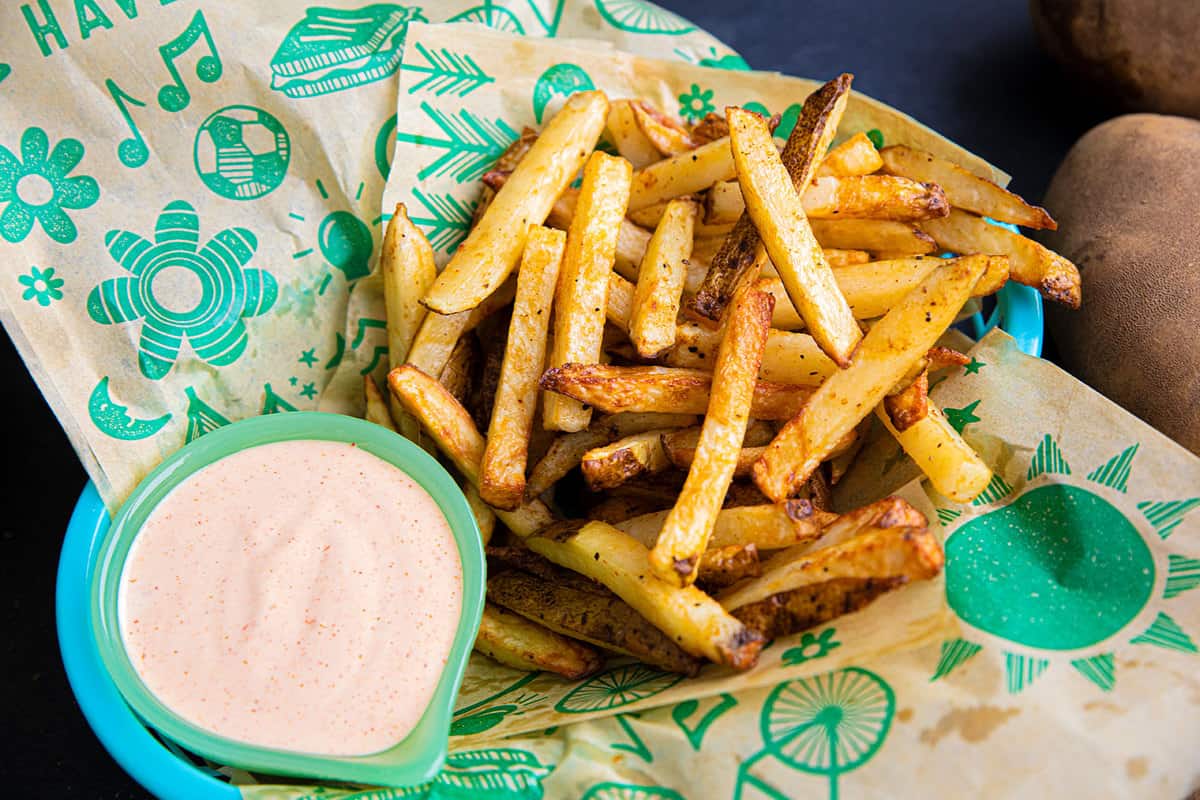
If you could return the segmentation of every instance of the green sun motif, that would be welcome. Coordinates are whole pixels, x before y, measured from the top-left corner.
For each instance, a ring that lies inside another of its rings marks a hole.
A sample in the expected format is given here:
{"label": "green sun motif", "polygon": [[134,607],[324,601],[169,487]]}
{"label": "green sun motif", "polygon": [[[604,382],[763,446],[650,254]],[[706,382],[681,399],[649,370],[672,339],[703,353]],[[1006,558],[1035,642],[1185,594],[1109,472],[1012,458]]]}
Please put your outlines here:
{"label": "green sun motif", "polygon": [[97,180],[87,175],[70,176],[70,172],[79,164],[84,155],[84,146],[77,139],[67,138],[59,141],[51,152],[47,135],[40,127],[29,127],[22,135],[19,156],[0,144],[0,203],[5,209],[0,215],[0,236],[12,243],[22,242],[32,231],[35,219],[53,241],[64,244],[72,243],[77,237],[77,227],[65,211],[88,208],[97,202],[100,192]]}
{"label": "green sun motif", "polygon": [[41,270],[34,265],[29,275],[22,275],[18,276],[19,283],[26,287],[22,294],[22,299],[28,301],[34,301],[43,307],[49,306],[53,301],[62,299],[63,295],[61,288],[65,283],[64,279],[56,278],[54,268],[48,268]]}
{"label": "green sun motif", "polygon": [[680,104],[679,116],[691,123],[697,123],[708,114],[716,111],[713,102],[714,90],[702,90],[698,84],[693,83],[688,91],[677,96]]}
{"label": "green sun motif", "polygon": [[639,663],[615,667],[592,678],[576,687],[556,704],[555,710],[564,713],[582,713],[613,710],[651,697],[673,686],[682,679],[682,675],[664,672]]}
{"label": "green sun motif", "polygon": [[104,237],[110,256],[132,276],[106,279],[93,289],[87,299],[88,313],[95,322],[108,325],[143,320],[139,344],[139,366],[143,375],[157,381],[171,371],[186,337],[197,357],[216,368],[233,364],[245,351],[248,338],[243,319],[270,311],[278,292],[275,278],[265,270],[246,268],[258,245],[255,236],[245,228],[230,228],[219,232],[199,248],[199,220],[192,205],[178,200],[167,205],[157,219],[153,243],[136,233],[111,230]]}
{"label": "green sun motif", "polygon": [[[1157,609],[1162,603],[1200,585],[1200,560],[1151,548],[1155,532],[1162,541],[1200,504],[1200,499],[1136,503],[1137,514],[1121,510],[1138,444],[1132,445],[1087,474],[1088,487],[1073,484],[1071,467],[1056,440],[1045,434],[1034,452],[1025,476],[1028,484],[1018,493],[998,474],[982,498],[955,515],[938,513],[945,523],[957,523],[946,541],[946,594],[948,603],[967,628],[963,638],[945,642],[931,681],[941,679],[983,650],[982,636],[971,636],[971,629],[1002,642],[1008,692],[1021,692],[1053,665],[1064,661],[1103,691],[1112,690],[1116,680],[1114,650],[1123,641],[1193,654],[1199,651],[1194,641],[1170,615]],[[1147,628],[1147,611],[1157,613]]]}
{"label": "green sun motif", "polygon": [[343,796],[342,800],[371,800],[382,797],[417,800],[466,800],[483,797],[493,800],[542,800],[545,792],[541,781],[553,770],[553,765],[542,764],[534,754],[521,750],[509,748],[490,748],[478,750],[452,752],[447,755],[444,768],[432,782],[423,785],[383,790],[375,789]]}
{"label": "green sun motif", "polygon": [[825,657],[834,649],[841,646],[841,642],[837,641],[833,638],[836,632],[835,628],[827,628],[816,635],[810,632],[803,632],[799,645],[788,649],[782,655],[782,660],[785,665],[794,666],[813,660]]}

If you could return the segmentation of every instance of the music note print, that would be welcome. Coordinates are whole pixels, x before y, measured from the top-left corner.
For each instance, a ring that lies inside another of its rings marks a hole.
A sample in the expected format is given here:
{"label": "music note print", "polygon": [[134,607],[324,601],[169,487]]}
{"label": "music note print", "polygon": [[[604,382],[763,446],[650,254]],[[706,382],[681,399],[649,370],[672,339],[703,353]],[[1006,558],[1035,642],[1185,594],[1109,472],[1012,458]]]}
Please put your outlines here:
{"label": "music note print", "polygon": [[186,108],[191,103],[191,95],[175,63],[177,59],[203,38],[208,52],[197,61],[195,69],[197,77],[205,83],[213,83],[223,75],[223,66],[211,33],[202,11],[198,11],[182,33],[158,48],[164,63],[174,81],[161,87],[158,93],[158,103],[166,111],[177,112]]}
{"label": "music note print", "polygon": [[105,80],[105,86],[130,130],[132,135],[118,143],[117,150],[119,160],[128,168],[138,168],[145,164],[149,156],[149,150],[142,134],[130,112],[129,106],[145,107],[146,103],[138,100],[125,92],[110,78]]}

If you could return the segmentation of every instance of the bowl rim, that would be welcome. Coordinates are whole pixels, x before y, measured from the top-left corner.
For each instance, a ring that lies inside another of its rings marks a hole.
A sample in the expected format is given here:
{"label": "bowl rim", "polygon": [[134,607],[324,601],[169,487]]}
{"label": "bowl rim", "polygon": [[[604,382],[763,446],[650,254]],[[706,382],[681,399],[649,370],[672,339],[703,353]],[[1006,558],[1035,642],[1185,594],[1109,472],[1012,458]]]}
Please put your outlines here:
{"label": "bowl rim", "polygon": [[[323,412],[293,412],[244,419],[206,434],[173,453],[141,481],[115,515],[103,537],[88,579],[89,619],[100,660],[122,696],[144,723],[187,749],[216,762],[245,769],[301,777],[391,785],[414,785],[433,779],[445,761],[453,706],[473,645],[482,612],[486,578],[483,545],[476,522],[462,490],[445,469],[424,450],[393,431],[361,419]],[[294,440],[316,440],[351,443],[399,468],[431,495],[451,526],[462,566],[462,600],[461,613],[446,664],[429,703],[418,722],[402,741],[377,753],[360,756],[334,756],[269,749],[216,735],[183,719],[150,692],[130,662],[120,633],[117,606],[119,578],[130,548],[147,517],[170,491],[201,469],[229,455],[259,445]]]}

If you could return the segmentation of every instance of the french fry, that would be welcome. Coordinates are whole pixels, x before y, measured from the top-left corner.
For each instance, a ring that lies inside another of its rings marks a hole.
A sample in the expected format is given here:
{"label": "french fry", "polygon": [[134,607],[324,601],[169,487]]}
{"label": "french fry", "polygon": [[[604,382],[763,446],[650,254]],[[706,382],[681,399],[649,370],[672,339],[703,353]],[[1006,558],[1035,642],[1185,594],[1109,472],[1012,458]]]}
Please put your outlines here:
{"label": "french fry", "polygon": [[817,177],[802,194],[802,204],[805,214],[812,219],[842,219],[853,218],[910,221],[942,217],[949,213],[950,206],[940,186],[935,183],[921,183],[897,176],[879,175],[845,177]]}
{"label": "french fry", "polygon": [[708,224],[725,224],[736,223],[745,210],[745,206],[740,187],[736,179],[715,183],[705,195],[705,207],[704,222]]}
{"label": "french fry", "polygon": [[[698,426],[669,432],[661,436],[662,448],[670,462],[681,469],[689,469],[694,461],[701,430]],[[773,428],[768,424],[760,420],[751,420],[741,445],[734,471],[734,477],[748,477],[753,463],[761,453],[762,447],[768,443],[773,436]]]}
{"label": "french fry", "polygon": [[702,661],[687,653],[617,596],[599,584],[595,584],[596,590],[588,591],[575,584],[569,585],[513,570],[489,577],[487,585],[488,600],[553,631],[606,649],[632,656],[645,663],[667,671],[695,675]]}
{"label": "french fry", "polygon": [[693,126],[691,133],[692,139],[698,146],[728,136],[728,125],[723,115],[709,112],[700,122]]}
{"label": "french fry", "polygon": [[887,252],[903,256],[925,255],[938,249],[933,237],[911,224],[887,220],[841,220],[812,220],[810,224],[813,234],[823,248],[866,250],[876,253]]}
{"label": "french fry", "polygon": [[366,403],[366,412],[365,417],[367,421],[374,423],[394,432],[397,431],[383,395],[371,375],[367,375],[363,378]]}
{"label": "french fry", "polygon": [[1075,309],[1081,304],[1081,282],[1078,270],[1073,263],[1030,239],[987,222],[981,218],[955,208],[947,218],[919,222],[923,231],[934,238],[941,247],[959,254],[981,253],[1008,256],[1011,278],[1020,283],[1034,287],[1046,298]]}
{"label": "french fry", "polygon": [[[531,128],[524,127],[519,137],[506,149],[492,166],[492,170],[499,170],[510,173],[528,152],[537,137],[537,132]],[[481,190],[479,199],[472,214],[471,227],[475,227],[495,197],[496,190],[485,184]]]}
{"label": "french fry", "polygon": [[677,155],[695,149],[697,145],[686,128],[677,121],[665,115],[644,101],[632,101],[632,110],[638,126],[644,135],[654,146],[662,156],[667,157]]}
{"label": "french fry", "polygon": [[427,313],[407,354],[406,363],[411,364],[427,374],[440,376],[460,338],[477,327],[488,316],[512,302],[516,287],[516,280],[508,280],[474,309],[450,315]]}
{"label": "french fry", "polygon": [[[413,415],[430,434],[439,448],[454,464],[459,471],[470,483],[478,488],[480,464],[486,448],[486,441],[475,425],[469,414],[445,389],[441,384],[411,365],[401,365],[389,373],[388,380],[390,390],[407,412]],[[514,534],[525,537],[553,523],[554,517],[546,506],[538,500],[532,498],[513,511],[496,510],[496,514]]]}
{"label": "french fry", "polygon": [[477,488],[469,482],[465,482],[462,486],[462,490],[477,524],[483,544],[486,546],[491,540],[495,530],[496,518],[494,511],[482,499]]}
{"label": "french fry", "polygon": [[957,312],[971,294],[987,266],[982,260],[961,259],[931,274],[875,324],[862,341],[849,366],[829,377],[814,393],[802,412],[787,423],[754,466],[754,481],[761,491],[775,502],[782,501],[801,486],[847,433],[872,411],[915,361],[923,357],[954,319]]}
{"label": "french fry", "polygon": [[928,395],[929,384],[927,371],[922,371],[909,386],[885,397],[882,404],[886,414],[894,429],[901,432],[908,429],[926,417],[930,410]]}
{"label": "french fry", "polygon": [[608,295],[608,301],[606,305],[606,320],[624,331],[628,332],[636,294],[636,285],[615,272],[611,272],[608,277],[609,284]]}
{"label": "french fry", "polygon": [[465,406],[467,406],[480,360],[479,346],[476,337],[469,333],[460,338],[453,349],[441,374],[438,379],[456,401]]}
{"label": "french fry", "polygon": [[[856,434],[853,442],[841,452],[831,456],[828,460],[829,467],[828,486],[836,486],[849,470],[862,447],[866,437],[870,430],[871,419],[868,415],[855,429]],[[814,474],[814,478],[821,473],[819,471]]]}
{"label": "french fry", "polygon": [[[388,342],[389,369],[404,362],[427,313],[420,301],[436,277],[437,271],[432,249],[422,231],[414,225],[408,217],[405,206],[398,203],[386,227],[380,259],[385,301]],[[414,421],[402,415],[398,406],[393,406],[392,412],[402,433],[409,439],[416,439],[419,428]]]}
{"label": "french fry", "polygon": [[661,440],[665,430],[652,430],[647,432],[635,434],[587,451],[581,458],[580,467],[588,486],[594,491],[613,488],[640,474],[659,472],[669,467],[671,463],[665,452]]}
{"label": "french fry", "polygon": [[757,577],[761,574],[761,565],[756,546],[752,544],[707,548],[700,556],[697,581],[706,592],[710,592],[728,587],[742,580]]}
{"label": "french fry", "polygon": [[527,546],[552,561],[601,582],[687,652],[742,670],[752,668],[765,641],[728,614],[706,594],[692,586],[674,586],[658,578],[651,569],[648,550],[634,538],[603,522],[589,522],[580,527],[580,523],[566,523],[525,539]]}
{"label": "french fry", "polygon": [[677,197],[702,191],[719,181],[729,180],[734,177],[734,167],[728,139],[720,139],[649,165],[634,174],[628,209],[635,211]]}
{"label": "french fry", "polygon": [[[835,280],[857,319],[871,319],[883,315],[935,270],[947,266],[952,260],[928,256],[919,256],[911,258],[877,261],[845,266],[834,269]],[[986,261],[985,274],[975,288],[973,296],[992,294],[1003,286],[1008,277],[1008,258],[1001,256],[964,256],[970,258],[980,258]],[[792,330],[797,322],[802,322],[794,312],[778,311],[778,298],[775,326]],[[764,289],[777,297],[781,286],[764,282]]]}
{"label": "french fry", "polygon": [[686,585],[696,581],[701,559],[735,470],[750,416],[752,402],[768,333],[774,301],[770,296],[751,287],[737,298],[728,319],[725,334],[717,352],[710,397],[700,435],[686,481],[650,555],[651,566],[661,579],[679,585]]}
{"label": "french fry", "polygon": [[[552,367],[571,362],[595,363],[599,361],[605,319],[609,278],[614,263],[617,229],[625,214],[630,188],[631,165],[623,160],[597,151],[588,159],[574,216],[568,233],[562,267],[555,299],[554,339],[548,360]],[[543,423],[546,428],[571,432],[586,429],[592,412],[570,398],[551,395],[543,399]]]}
{"label": "french fry", "polygon": [[[812,337],[804,333],[773,329],[769,332],[759,378],[766,381],[815,387],[839,369],[825,354]],[[711,369],[722,332],[709,330],[692,322],[678,326],[676,345],[664,355],[666,363],[675,367],[707,370]],[[780,316],[777,310],[772,321]]]}
{"label": "french fry", "polygon": [[[620,367],[604,365],[569,364],[545,371],[539,384],[544,390],[566,395],[606,413],[645,412],[684,414],[704,414],[708,405],[713,373],[698,370],[664,367]],[[796,414],[808,399],[812,391],[809,387],[760,381],[755,386],[750,416],[759,419],[789,419]]]}
{"label": "french fry", "polygon": [[905,585],[909,581],[903,574],[881,578],[839,578],[779,593],[760,601],[739,607],[732,613],[750,627],[768,638],[778,638],[813,628],[837,618],[860,610],[883,594]]}
{"label": "french fry", "polygon": [[861,250],[850,250],[827,248],[823,248],[823,254],[827,262],[833,268],[857,264],[868,263],[871,259],[870,255],[867,251]]}
{"label": "french fry", "polygon": [[622,491],[625,487],[607,493],[604,499],[589,508],[587,514],[587,518],[615,525],[640,516],[658,512],[665,514],[674,498],[661,499],[653,496],[637,494],[627,494]]}
{"label": "french fry", "polygon": [[479,430],[486,430],[490,424],[495,404],[495,396],[499,386],[504,354],[507,347],[508,332],[511,322],[512,308],[510,307],[485,319],[476,331],[475,336],[479,343],[482,356],[482,364],[475,378],[467,407]]}
{"label": "french fry", "polygon": [[[767,256],[758,231],[748,214],[743,213],[715,256],[701,286],[686,307],[687,314],[708,327],[716,327],[738,291],[762,271]],[[779,157],[785,166],[795,189],[801,190],[811,182],[816,160],[827,148],[833,137],[847,102],[852,78],[846,73],[822,86],[805,100],[802,113]],[[768,135],[772,149],[774,144]]]}
{"label": "french fry", "polygon": [[422,301],[427,308],[441,314],[453,314],[474,308],[499,287],[516,266],[525,244],[528,226],[545,222],[556,199],[573,179],[598,140],[606,122],[610,105],[602,91],[575,93],[545,127],[494,198],[483,216],[459,246]]}
{"label": "french fry", "polygon": [[[747,446],[740,448],[736,456],[735,466],[732,475],[735,479],[751,476],[753,464],[762,454],[765,446]],[[696,448],[676,447],[665,451],[670,463],[681,469],[690,469],[694,462],[696,454]]]}
{"label": "french fry", "polygon": [[582,643],[553,632],[520,616],[488,603],[484,608],[475,644],[476,650],[507,666],[526,671],[549,671],[570,679],[582,678],[599,670],[604,662],[598,651]]}
{"label": "french fry", "polygon": [[1028,203],[1016,194],[951,162],[922,151],[898,145],[885,148],[880,152],[885,172],[923,182],[932,182],[941,186],[952,206],[997,220],[1032,228],[1056,230],[1057,224],[1045,209]]}
{"label": "french fry", "polygon": [[630,312],[628,328],[629,336],[643,358],[653,358],[674,344],[678,311],[686,275],[687,261],[691,253],[693,228],[698,210],[696,203],[685,200],[673,200],[669,204],[663,218],[651,239],[642,262]]}
{"label": "french fry", "polygon": [[618,153],[632,164],[636,170],[661,159],[662,155],[639,127],[634,112],[635,100],[617,100],[611,102],[607,123],[607,132],[614,143]]}
{"label": "french fry", "polygon": [[883,166],[883,160],[879,152],[866,134],[860,131],[829,151],[824,157],[815,171],[815,177],[867,175],[875,172]]}
{"label": "french fry", "polygon": [[937,491],[956,502],[969,503],[986,488],[992,477],[992,472],[974,450],[967,444],[935,405],[930,405],[927,414],[919,421],[902,431],[897,428],[883,409],[877,409],[876,414],[903,449],[928,478]]}
{"label": "french fry", "polygon": [[567,237],[560,231],[537,227],[529,232],[521,265],[511,321],[487,438],[487,446],[481,463],[480,494],[491,506],[511,511],[520,505],[525,493],[525,474],[530,436],[538,398],[538,380],[544,363],[550,314]]}
{"label": "french fry", "polygon": [[[837,519],[837,515],[815,508],[809,500],[793,499],[781,504],[747,505],[722,509],[719,513],[707,545],[709,549],[754,544],[759,551],[782,549],[817,540],[825,527]],[[668,514],[669,509],[630,517],[614,524],[649,548],[654,546]]]}

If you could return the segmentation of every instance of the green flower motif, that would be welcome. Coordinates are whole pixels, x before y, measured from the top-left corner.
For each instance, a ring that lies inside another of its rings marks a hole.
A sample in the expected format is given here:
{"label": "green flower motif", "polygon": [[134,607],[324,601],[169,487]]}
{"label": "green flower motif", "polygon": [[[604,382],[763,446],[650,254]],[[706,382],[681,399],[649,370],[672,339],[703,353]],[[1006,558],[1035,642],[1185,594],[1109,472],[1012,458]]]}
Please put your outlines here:
{"label": "green flower motif", "polygon": [[716,111],[712,101],[714,94],[713,90],[702,91],[698,84],[692,84],[689,92],[679,95],[678,99],[680,103],[679,115],[689,122],[694,123],[699,122],[706,114]]}
{"label": "green flower motif", "polygon": [[270,311],[278,294],[277,282],[269,272],[245,267],[255,253],[258,241],[247,228],[224,229],[199,248],[199,220],[192,205],[178,200],[166,206],[157,219],[153,243],[135,233],[113,230],[107,233],[104,240],[112,258],[133,276],[106,279],[88,295],[87,310],[93,320],[104,325],[144,320],[138,347],[141,374],[155,381],[165,376],[175,363],[185,336],[197,356],[214,367],[229,366],[244,353],[248,338],[243,319]]}
{"label": "green flower motif", "polygon": [[840,642],[834,640],[835,628],[827,628],[818,635],[807,632],[803,633],[800,644],[784,652],[782,658],[784,665],[795,666],[813,660],[825,657],[834,649],[841,646]]}
{"label": "green flower motif", "polygon": [[77,210],[92,206],[99,198],[99,187],[95,179],[89,176],[69,177],[69,173],[79,164],[84,154],[84,147],[78,140],[71,138],[62,139],[50,152],[48,137],[42,128],[30,127],[22,134],[20,158],[0,144],[0,205],[6,205],[0,217],[0,236],[12,243],[21,242],[29,235],[36,219],[50,239],[64,244],[73,242],[77,236],[77,227],[63,209]]}
{"label": "green flower motif", "polygon": [[62,299],[63,295],[61,288],[64,284],[64,280],[54,277],[55,269],[51,268],[41,270],[34,266],[29,275],[18,276],[18,281],[26,288],[22,295],[23,300],[34,300],[43,307],[49,306],[52,301]]}

